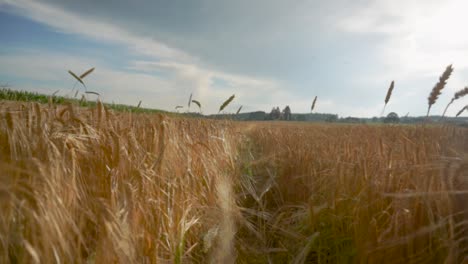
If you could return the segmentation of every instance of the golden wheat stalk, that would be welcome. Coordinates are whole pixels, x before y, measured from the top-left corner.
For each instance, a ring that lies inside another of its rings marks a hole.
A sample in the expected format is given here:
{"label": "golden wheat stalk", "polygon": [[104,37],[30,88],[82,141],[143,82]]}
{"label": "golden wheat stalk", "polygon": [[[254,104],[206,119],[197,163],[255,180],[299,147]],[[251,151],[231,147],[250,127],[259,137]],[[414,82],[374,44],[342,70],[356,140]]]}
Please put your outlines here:
{"label": "golden wheat stalk", "polygon": [[222,111],[225,107],[231,103],[235,97],[234,93],[232,96],[231,96],[220,106],[219,111],[218,113]]}
{"label": "golden wheat stalk", "polygon": [[456,92],[451,100],[447,105],[442,115],[442,117],[444,117],[449,106],[456,100],[463,97],[468,94],[468,86],[463,89]]}
{"label": "golden wheat stalk", "polygon": [[385,103],[382,111],[381,116],[383,115],[385,110],[386,106],[388,103],[391,97],[393,89],[394,89],[394,82],[392,79],[392,81],[389,88],[388,89],[384,102]]}
{"label": "golden wheat stalk", "polygon": [[316,95],[312,103],[311,108],[311,113],[314,109],[316,104],[317,98],[317,97]]}
{"label": "golden wheat stalk", "polygon": [[465,110],[468,110],[468,105],[467,105],[461,109],[456,115],[456,117],[460,116]]}
{"label": "golden wheat stalk", "polygon": [[431,92],[430,96],[428,98],[428,106],[427,117],[429,116],[430,110],[432,106],[436,101],[441,93],[442,89],[445,87],[446,83],[450,76],[453,71],[452,65],[448,65],[450,66],[447,66],[443,74],[440,76],[439,81],[434,87]]}

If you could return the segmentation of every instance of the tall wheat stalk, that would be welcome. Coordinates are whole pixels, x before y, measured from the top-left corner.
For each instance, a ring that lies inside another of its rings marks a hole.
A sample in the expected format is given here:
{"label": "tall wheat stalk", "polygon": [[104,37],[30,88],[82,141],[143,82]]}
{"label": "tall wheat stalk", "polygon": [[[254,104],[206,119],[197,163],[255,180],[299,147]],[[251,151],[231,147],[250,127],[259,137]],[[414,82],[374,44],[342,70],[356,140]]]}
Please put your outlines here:
{"label": "tall wheat stalk", "polygon": [[446,83],[450,76],[453,71],[452,65],[448,65],[450,66],[447,66],[443,74],[440,76],[439,81],[434,87],[431,92],[429,97],[428,98],[428,108],[426,117],[428,117],[430,112],[431,107],[434,105],[443,88],[445,87]]}
{"label": "tall wheat stalk", "polygon": [[392,81],[389,88],[388,89],[384,102],[385,102],[381,115],[381,117],[384,113],[386,106],[388,103],[391,97],[393,89],[394,89],[394,82],[392,79]]}

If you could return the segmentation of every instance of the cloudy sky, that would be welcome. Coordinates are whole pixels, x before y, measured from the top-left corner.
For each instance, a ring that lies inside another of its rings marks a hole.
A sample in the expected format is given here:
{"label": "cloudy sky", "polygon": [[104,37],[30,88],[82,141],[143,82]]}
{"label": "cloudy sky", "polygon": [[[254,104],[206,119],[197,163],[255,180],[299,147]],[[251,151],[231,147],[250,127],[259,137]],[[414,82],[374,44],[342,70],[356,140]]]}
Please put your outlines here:
{"label": "cloudy sky", "polygon": [[[387,89],[391,81],[395,80],[395,89],[387,110],[403,115],[424,115],[427,109],[427,96],[447,65],[453,64],[455,70],[438,102],[430,112],[439,115],[454,93],[468,84],[468,35],[466,31],[467,0],[381,0],[341,0],[319,1],[293,0],[239,0],[231,1],[209,0],[190,1],[172,0],[97,1],[87,0],[0,0],[0,83],[8,83],[12,88],[30,90],[50,94],[57,90],[64,95],[69,94],[74,82],[67,69],[79,74],[91,67],[97,67],[85,80],[89,89],[100,93],[104,101],[136,105],[141,100],[144,107],[173,110],[176,105],[186,105],[190,94],[202,103],[204,113],[213,113],[228,96],[235,94],[236,98],[228,111],[234,111],[242,104],[245,111],[263,110],[270,111],[273,106],[290,106],[293,112],[308,112],[314,96],[318,96],[316,111],[324,113],[336,113],[342,116],[375,116],[380,114]],[[466,104],[468,97],[453,104],[448,114],[453,115]]]}

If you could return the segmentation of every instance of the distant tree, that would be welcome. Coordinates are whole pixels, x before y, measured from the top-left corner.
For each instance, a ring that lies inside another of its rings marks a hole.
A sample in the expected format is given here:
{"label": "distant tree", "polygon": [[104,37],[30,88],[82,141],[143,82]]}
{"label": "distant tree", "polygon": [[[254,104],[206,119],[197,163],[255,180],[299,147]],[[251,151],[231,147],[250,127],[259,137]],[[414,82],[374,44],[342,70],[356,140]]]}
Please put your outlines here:
{"label": "distant tree", "polygon": [[384,120],[384,123],[398,123],[400,122],[400,118],[399,118],[398,114],[394,113],[396,112],[391,112],[391,114],[390,112]]}
{"label": "distant tree", "polygon": [[338,120],[338,116],[336,115],[330,115],[326,117],[325,121],[328,122],[332,123],[337,121]]}
{"label": "distant tree", "polygon": [[298,121],[306,121],[306,115],[302,114],[295,114],[295,120]]}
{"label": "distant tree", "polygon": [[281,115],[281,112],[279,107],[273,107],[272,110],[269,115],[269,119],[271,120],[275,120],[280,119]]}
{"label": "distant tree", "polygon": [[256,111],[258,112],[253,112],[249,114],[248,119],[249,120],[262,120],[266,119],[266,115],[267,116],[265,112],[261,111]]}
{"label": "distant tree", "polygon": [[341,120],[344,122],[347,123],[359,123],[362,121],[358,118],[354,117],[347,117]]}
{"label": "distant tree", "polygon": [[291,120],[291,111],[289,106],[286,106],[282,112],[283,119],[286,120]]}

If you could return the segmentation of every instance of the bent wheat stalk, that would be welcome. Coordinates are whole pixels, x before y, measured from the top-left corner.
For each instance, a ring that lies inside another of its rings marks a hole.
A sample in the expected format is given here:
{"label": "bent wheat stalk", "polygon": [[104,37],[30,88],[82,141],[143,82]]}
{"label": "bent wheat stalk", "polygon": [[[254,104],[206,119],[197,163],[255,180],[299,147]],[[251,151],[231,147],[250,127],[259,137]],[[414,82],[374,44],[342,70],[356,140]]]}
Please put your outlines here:
{"label": "bent wheat stalk", "polygon": [[456,92],[451,100],[447,105],[442,115],[442,119],[444,117],[449,106],[456,100],[463,97],[468,94],[468,86],[463,89]]}
{"label": "bent wheat stalk", "polygon": [[468,110],[468,105],[467,105],[461,109],[456,115],[456,117],[460,116],[465,110]]}
{"label": "bent wheat stalk", "polygon": [[200,102],[196,100],[192,100],[192,102],[196,104],[199,108],[201,114],[201,103]]}

